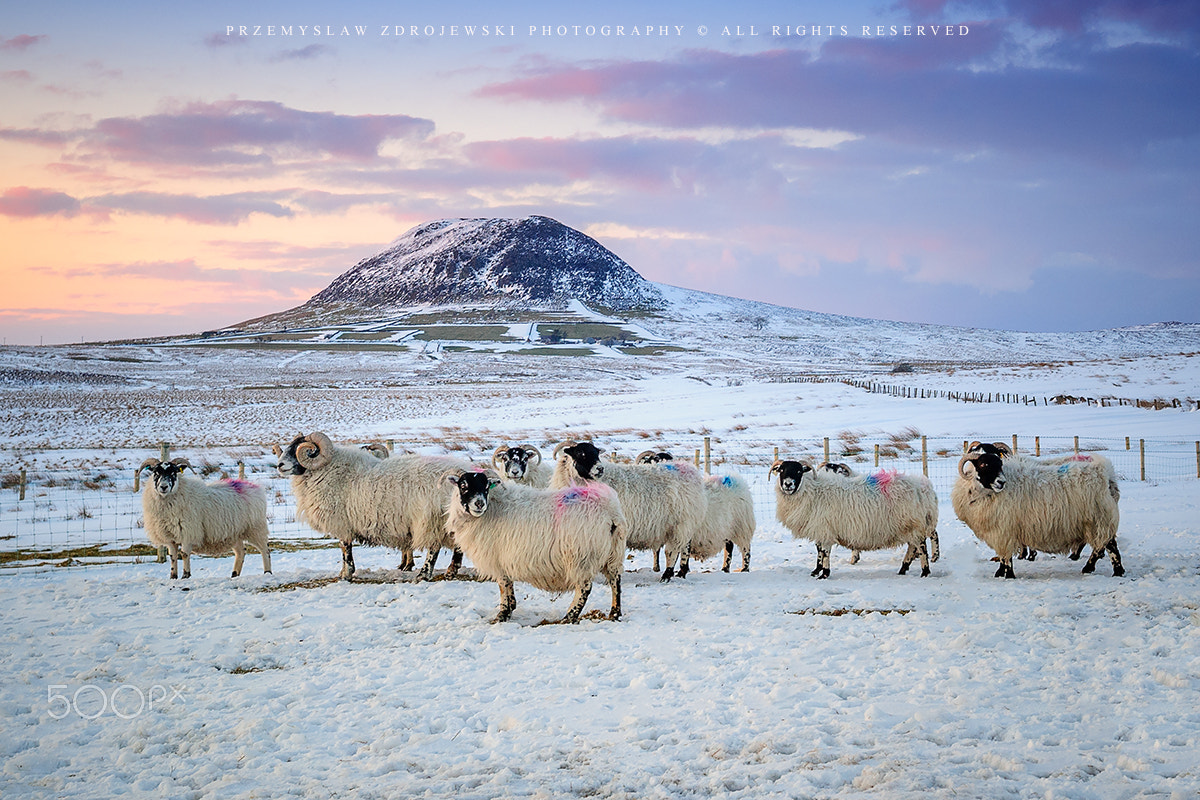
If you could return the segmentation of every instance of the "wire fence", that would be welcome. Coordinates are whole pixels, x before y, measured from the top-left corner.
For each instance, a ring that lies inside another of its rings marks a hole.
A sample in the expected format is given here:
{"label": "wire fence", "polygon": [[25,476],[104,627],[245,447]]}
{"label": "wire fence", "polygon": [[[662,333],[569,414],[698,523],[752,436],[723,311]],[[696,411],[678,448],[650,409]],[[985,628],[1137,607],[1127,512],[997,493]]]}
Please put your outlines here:
{"label": "wire fence", "polygon": [[[51,557],[87,564],[90,558],[154,558],[143,528],[139,480],[133,466],[101,466],[34,469],[0,475],[0,565]],[[966,442],[960,439],[892,436],[878,439],[843,436],[790,443],[787,447],[713,454],[706,439],[691,453],[674,452],[676,457],[695,458],[699,466],[715,474],[738,473],[748,482],[754,498],[759,527],[774,526],[775,495],[767,473],[775,459],[840,462],[863,474],[880,468],[928,475],[941,499],[946,501],[957,475],[957,466]],[[1157,439],[1103,439],[1072,437],[1031,437],[1004,441],[1021,455],[1050,457],[1078,452],[1097,453],[1111,459],[1121,482],[1200,480],[1200,442]],[[241,477],[267,488],[268,522],[273,542],[300,541],[311,547],[324,537],[297,519],[289,480],[278,475],[273,455],[236,456],[227,448],[215,448],[203,457],[189,451],[188,457],[207,480]],[[91,460],[103,464],[102,456]]]}

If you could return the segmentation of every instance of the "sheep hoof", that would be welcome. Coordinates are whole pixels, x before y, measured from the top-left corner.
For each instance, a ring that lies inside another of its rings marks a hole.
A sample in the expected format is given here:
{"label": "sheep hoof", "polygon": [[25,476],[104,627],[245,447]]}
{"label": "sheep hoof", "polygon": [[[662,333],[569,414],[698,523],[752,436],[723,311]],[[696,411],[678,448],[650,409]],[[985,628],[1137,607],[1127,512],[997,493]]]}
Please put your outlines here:
{"label": "sheep hoof", "polygon": [[1005,576],[1006,571],[1005,570],[1005,566],[1001,561],[1001,563],[997,570],[994,574],[994,577],[1000,578]]}
{"label": "sheep hoof", "polygon": [[921,573],[921,577],[927,577],[931,574],[931,570],[927,567],[923,567]]}
{"label": "sheep hoof", "polygon": [[816,579],[826,579],[830,577],[830,569],[820,569],[816,575]]}
{"label": "sheep hoof", "polygon": [[911,562],[906,562],[901,564],[898,574],[903,575],[907,574]]}
{"label": "sheep hoof", "polygon": [[660,582],[669,582],[675,575],[673,567],[667,567],[660,578]]}
{"label": "sheep hoof", "polygon": [[241,574],[237,571],[233,571],[231,575],[231,578],[236,578]]}
{"label": "sheep hoof", "polygon": [[489,623],[494,624],[503,623],[509,621],[511,617],[511,612],[507,611],[504,611],[497,614]]}
{"label": "sheep hoof", "polygon": [[1114,565],[1113,570],[1113,577],[1121,577],[1125,575],[1125,571],[1122,565]]}
{"label": "sheep hoof", "polygon": [[1095,570],[1095,564],[1091,562],[1086,563],[1082,569],[1082,574],[1092,574]]}

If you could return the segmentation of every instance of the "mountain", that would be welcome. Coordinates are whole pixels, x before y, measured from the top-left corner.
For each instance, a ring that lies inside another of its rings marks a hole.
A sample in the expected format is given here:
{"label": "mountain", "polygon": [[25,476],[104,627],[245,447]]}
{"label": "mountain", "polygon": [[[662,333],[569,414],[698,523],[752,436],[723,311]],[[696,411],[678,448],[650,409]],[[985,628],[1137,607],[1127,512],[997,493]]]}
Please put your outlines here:
{"label": "mountain", "polygon": [[520,219],[444,219],[420,225],[408,231],[381,252],[358,263],[303,305],[301,309],[322,309],[344,304],[375,308],[459,304],[527,305],[566,308],[571,300],[616,311],[657,308],[663,303],[658,289],[617,256],[591,238],[544,215]]}

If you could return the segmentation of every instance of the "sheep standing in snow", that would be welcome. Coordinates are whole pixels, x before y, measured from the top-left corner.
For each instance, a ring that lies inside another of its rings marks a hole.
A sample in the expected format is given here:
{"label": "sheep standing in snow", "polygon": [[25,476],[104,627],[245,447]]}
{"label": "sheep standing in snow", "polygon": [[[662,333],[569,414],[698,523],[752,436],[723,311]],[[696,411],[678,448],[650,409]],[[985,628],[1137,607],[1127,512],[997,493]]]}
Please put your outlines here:
{"label": "sheep standing in snow", "polygon": [[553,471],[551,467],[542,463],[541,452],[533,445],[502,446],[495,450],[492,457],[492,465],[497,469],[503,480],[519,483],[537,488],[547,488],[550,484]]}
{"label": "sheep standing in snow", "polygon": [[626,539],[626,524],[616,492],[601,483],[549,491],[502,480],[495,472],[456,470],[446,474],[444,479],[454,486],[448,505],[447,527],[479,573],[497,581],[500,591],[500,608],[493,622],[507,622],[516,606],[513,581],[528,583],[547,592],[575,591],[575,598],[561,622],[578,623],[596,576],[603,573],[611,587],[612,601],[608,619],[617,620],[621,615],[620,590]]}
{"label": "sheep standing in snow", "polygon": [[[724,549],[722,571],[728,573],[730,569],[734,546],[740,550],[742,557],[741,572],[750,571],[751,543],[756,527],[752,495],[746,482],[739,475],[711,475],[704,478],[704,488],[707,502],[705,516],[699,530],[690,543],[689,554],[693,558],[703,561]],[[681,567],[681,578],[686,574]]]}
{"label": "sheep standing in snow", "polygon": [[1068,552],[1081,541],[1092,546],[1092,553],[1082,571],[1089,574],[1106,551],[1110,556],[1114,577],[1125,574],[1116,541],[1119,518],[1119,489],[1111,463],[1099,455],[1081,455],[1059,464],[1049,464],[1023,458],[1004,458],[992,452],[968,452],[959,461],[959,474],[951,496],[956,515],[997,554],[1000,564],[995,577],[1014,578],[1012,558],[1023,547],[1051,553]]}
{"label": "sheep standing in snow", "polygon": [[678,557],[683,571],[687,570],[688,544],[696,534],[704,519],[706,503],[702,480],[692,465],[682,464],[650,467],[633,464],[600,464],[600,452],[592,443],[567,441],[557,445],[554,456],[555,465],[551,488],[563,488],[593,481],[601,481],[616,490],[628,524],[627,546],[631,549],[646,550],[665,548],[667,565],[661,576],[661,581],[668,581],[675,575],[674,562]]}
{"label": "sheep standing in snow", "polygon": [[236,554],[232,577],[240,575],[245,555],[245,542],[252,545],[262,554],[264,573],[272,572],[268,539],[266,492],[261,486],[241,480],[223,480],[209,485],[200,479],[181,474],[191,466],[185,458],[176,458],[168,463],[150,457],[139,467],[139,471],[149,469],[151,480],[142,495],[145,531],[152,544],[168,547],[171,558],[171,579],[179,578],[178,563],[182,553],[183,578],[190,578],[190,557],[192,553],[223,556],[232,551]]}
{"label": "sheep standing in snow", "polygon": [[834,544],[860,551],[885,549],[907,544],[907,550],[898,573],[905,574],[915,557],[920,557],[922,578],[930,574],[925,541],[936,528],[938,517],[937,496],[928,478],[887,471],[865,476],[847,478],[794,461],[775,461],[769,472],[774,478],[778,520],[797,537],[816,542],[818,557],[812,576],[827,579],[830,574],[830,552]]}
{"label": "sheep standing in snow", "polygon": [[[838,462],[822,462],[816,469],[849,478],[858,477],[857,473],[846,464]],[[928,548],[929,559],[932,564],[940,559],[940,541],[936,529],[929,535]],[[860,561],[861,551],[852,549],[850,564],[856,564]]]}
{"label": "sheep standing in snow", "polygon": [[[444,494],[441,478],[448,470],[470,466],[455,458],[405,455],[381,459],[364,449],[335,446],[326,434],[316,432],[295,438],[286,449],[275,446],[279,473],[290,477],[299,517],[315,529],[340,541],[343,555],[341,578],[350,581],[354,573],[353,546],[355,542],[383,545],[403,550],[428,549],[428,554],[420,575],[424,579],[431,578],[440,548],[454,546],[444,526]],[[456,552],[446,576],[454,576],[461,561],[461,553]]]}

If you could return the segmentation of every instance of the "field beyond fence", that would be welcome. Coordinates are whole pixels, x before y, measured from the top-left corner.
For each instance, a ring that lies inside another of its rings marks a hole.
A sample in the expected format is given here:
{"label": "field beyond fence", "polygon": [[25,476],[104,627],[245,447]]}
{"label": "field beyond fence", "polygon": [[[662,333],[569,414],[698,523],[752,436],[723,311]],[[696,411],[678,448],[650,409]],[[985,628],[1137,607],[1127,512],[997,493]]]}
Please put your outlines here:
{"label": "field beyond fence", "polygon": [[[99,452],[79,461],[105,466],[49,468],[5,473],[0,478],[0,566],[47,562],[75,566],[101,561],[153,559],[155,555],[144,534],[136,464],[106,466],[111,453]],[[690,452],[674,447],[675,458],[687,458],[715,474],[739,473],[751,486],[760,530],[775,527],[773,490],[766,474],[775,459],[843,462],[859,473],[885,468],[928,475],[942,501],[948,500],[965,442],[960,439],[892,436],[879,439],[844,435],[748,452],[713,452],[709,440],[698,439]],[[1102,439],[1071,437],[1014,437],[1004,441],[1022,455],[1058,456],[1075,452],[1100,454],[1112,460],[1121,482],[1200,480],[1200,442],[1156,439]],[[241,477],[266,487],[272,546],[288,549],[334,545],[295,517],[295,504],[288,479],[278,476],[274,455],[263,448],[215,448],[183,453],[206,480]],[[473,458],[485,462],[491,454],[476,454]]]}

